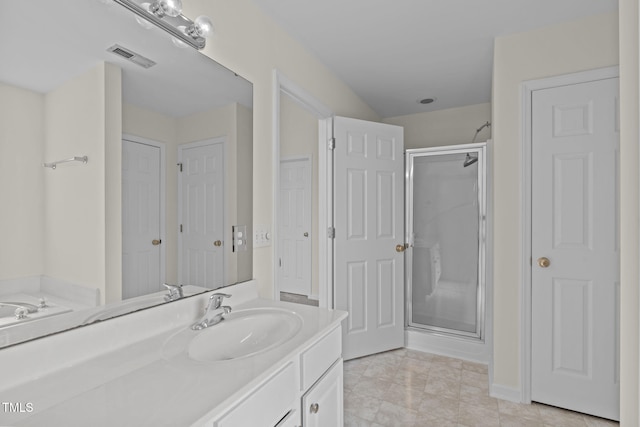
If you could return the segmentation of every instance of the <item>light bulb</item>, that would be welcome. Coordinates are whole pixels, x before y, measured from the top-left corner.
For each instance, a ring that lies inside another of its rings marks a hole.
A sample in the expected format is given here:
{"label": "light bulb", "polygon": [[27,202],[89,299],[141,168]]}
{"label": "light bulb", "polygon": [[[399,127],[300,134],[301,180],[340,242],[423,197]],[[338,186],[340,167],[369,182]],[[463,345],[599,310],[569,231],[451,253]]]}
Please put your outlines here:
{"label": "light bulb", "polygon": [[213,34],[213,24],[210,18],[204,15],[202,15],[197,17],[194,21],[195,26],[198,28],[198,32],[200,36],[206,38]]}
{"label": "light bulb", "polygon": [[177,17],[181,14],[182,10],[182,4],[181,0],[156,0],[149,8],[150,12],[157,16],[161,18],[165,16]]}
{"label": "light bulb", "polygon": [[211,20],[206,16],[203,15],[196,18],[193,24],[191,25],[182,32],[193,38],[206,37],[210,36],[213,32],[213,25]]}

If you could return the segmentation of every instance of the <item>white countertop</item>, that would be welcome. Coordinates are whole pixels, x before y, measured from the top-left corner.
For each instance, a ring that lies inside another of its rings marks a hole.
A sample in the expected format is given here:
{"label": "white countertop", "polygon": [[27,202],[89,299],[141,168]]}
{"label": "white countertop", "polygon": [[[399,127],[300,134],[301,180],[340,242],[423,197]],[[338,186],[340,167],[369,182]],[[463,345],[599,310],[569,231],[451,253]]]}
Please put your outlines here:
{"label": "white countertop", "polygon": [[48,374],[34,380],[0,392],[0,402],[14,402],[31,403],[33,412],[7,413],[0,408],[0,425],[27,426],[109,426],[200,426],[220,414],[275,372],[294,356],[310,346],[316,339],[337,327],[346,316],[345,312],[261,299],[254,299],[233,307],[234,311],[262,307],[286,308],[298,314],[304,320],[300,331],[284,344],[249,358],[216,362],[199,362],[180,356],[163,358],[163,345],[172,336],[190,325],[186,324],[114,351]]}

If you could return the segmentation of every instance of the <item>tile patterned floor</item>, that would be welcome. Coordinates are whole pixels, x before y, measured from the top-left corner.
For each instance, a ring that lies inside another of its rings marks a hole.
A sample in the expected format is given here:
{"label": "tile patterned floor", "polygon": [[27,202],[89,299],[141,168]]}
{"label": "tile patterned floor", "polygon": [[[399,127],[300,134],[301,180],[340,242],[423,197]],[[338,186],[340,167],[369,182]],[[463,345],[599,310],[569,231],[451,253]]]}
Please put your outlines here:
{"label": "tile patterned floor", "polygon": [[540,404],[524,405],[489,397],[487,366],[446,357],[404,349],[400,349],[349,361],[344,363],[344,409],[345,427],[389,427],[393,426],[438,427],[605,427],[618,426],[618,423]]}

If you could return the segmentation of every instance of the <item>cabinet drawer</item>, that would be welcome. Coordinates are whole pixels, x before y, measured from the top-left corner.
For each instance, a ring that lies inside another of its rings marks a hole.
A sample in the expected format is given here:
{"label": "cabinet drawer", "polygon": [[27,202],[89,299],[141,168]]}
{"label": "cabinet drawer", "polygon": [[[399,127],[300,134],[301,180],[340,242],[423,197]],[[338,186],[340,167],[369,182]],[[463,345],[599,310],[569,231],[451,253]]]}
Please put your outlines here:
{"label": "cabinet drawer", "polygon": [[272,426],[276,425],[291,409],[291,402],[295,401],[297,396],[296,388],[297,378],[297,364],[290,363],[268,380],[237,406],[215,423],[216,427]]}
{"label": "cabinet drawer", "polygon": [[301,390],[307,390],[328,370],[341,355],[342,333],[341,327],[339,326],[321,339],[309,349],[302,353],[301,358]]}

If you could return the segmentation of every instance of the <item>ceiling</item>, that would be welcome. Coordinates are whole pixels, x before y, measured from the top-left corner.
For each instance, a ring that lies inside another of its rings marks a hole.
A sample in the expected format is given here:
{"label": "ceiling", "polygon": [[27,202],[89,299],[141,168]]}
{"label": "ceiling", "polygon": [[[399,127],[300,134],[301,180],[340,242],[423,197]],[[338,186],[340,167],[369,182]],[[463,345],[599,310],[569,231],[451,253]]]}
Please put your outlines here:
{"label": "ceiling", "polygon": [[[383,118],[489,102],[491,98],[493,43],[495,37],[525,31],[615,10],[619,7],[617,0],[327,0],[320,1],[301,0],[252,0],[339,77],[365,102]],[[434,103],[426,105],[418,104],[418,99],[437,98]]]}
{"label": "ceiling", "polygon": [[[123,98],[126,102],[173,117],[183,117],[197,112],[224,106],[235,101],[252,108],[252,85],[248,82],[196,50],[176,47],[168,34],[157,28],[145,29],[136,23],[134,14],[116,3],[104,0],[66,0],[62,2],[48,0],[8,1],[0,15],[0,82],[42,93],[48,93],[73,77],[81,75],[101,62],[113,63],[122,69]],[[114,44],[118,44],[156,62],[155,66],[145,69],[105,50]],[[15,17],[28,17],[27,21]]]}

